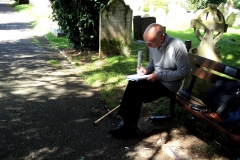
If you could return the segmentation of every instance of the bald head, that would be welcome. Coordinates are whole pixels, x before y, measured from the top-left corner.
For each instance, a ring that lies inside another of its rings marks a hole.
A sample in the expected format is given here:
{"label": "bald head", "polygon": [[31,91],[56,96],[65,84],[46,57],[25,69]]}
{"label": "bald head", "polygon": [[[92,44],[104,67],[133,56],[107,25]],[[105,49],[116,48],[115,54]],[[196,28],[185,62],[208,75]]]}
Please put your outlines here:
{"label": "bald head", "polygon": [[146,29],[143,35],[143,37],[145,41],[148,45],[150,47],[156,48],[160,46],[164,40],[164,36],[163,27],[161,25],[154,23],[153,23],[149,25]]}
{"label": "bald head", "polygon": [[154,40],[158,37],[162,36],[163,34],[163,27],[161,25],[154,23],[153,23],[149,25],[146,29],[143,35],[143,37],[146,41],[146,39],[149,40]]}

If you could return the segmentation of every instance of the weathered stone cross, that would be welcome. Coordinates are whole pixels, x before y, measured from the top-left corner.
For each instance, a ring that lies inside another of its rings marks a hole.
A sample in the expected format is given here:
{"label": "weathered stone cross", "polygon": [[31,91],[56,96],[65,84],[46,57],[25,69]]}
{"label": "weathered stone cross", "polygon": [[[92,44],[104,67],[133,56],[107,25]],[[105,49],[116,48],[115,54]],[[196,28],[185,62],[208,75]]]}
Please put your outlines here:
{"label": "weathered stone cross", "polygon": [[[220,40],[224,32],[226,32],[228,27],[225,21],[223,14],[218,10],[216,5],[212,4],[209,4],[207,8],[203,10],[202,11],[197,18],[198,19],[193,19],[191,22],[191,27],[194,28],[194,31],[197,37],[201,42],[197,49],[192,51],[193,52],[203,57],[204,57],[217,61],[221,62],[222,60],[220,51],[219,51],[215,48],[215,44]],[[204,30],[203,33],[199,30]]]}

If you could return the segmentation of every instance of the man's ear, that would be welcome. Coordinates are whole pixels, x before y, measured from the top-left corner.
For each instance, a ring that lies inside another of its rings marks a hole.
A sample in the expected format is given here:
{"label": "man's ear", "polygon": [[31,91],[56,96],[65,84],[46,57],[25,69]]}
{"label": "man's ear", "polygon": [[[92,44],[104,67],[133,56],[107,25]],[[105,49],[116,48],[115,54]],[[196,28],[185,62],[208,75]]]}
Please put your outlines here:
{"label": "man's ear", "polygon": [[160,40],[161,39],[162,42],[164,40],[165,36],[161,36]]}
{"label": "man's ear", "polygon": [[163,41],[165,39],[165,35],[164,33],[161,37],[161,41]]}

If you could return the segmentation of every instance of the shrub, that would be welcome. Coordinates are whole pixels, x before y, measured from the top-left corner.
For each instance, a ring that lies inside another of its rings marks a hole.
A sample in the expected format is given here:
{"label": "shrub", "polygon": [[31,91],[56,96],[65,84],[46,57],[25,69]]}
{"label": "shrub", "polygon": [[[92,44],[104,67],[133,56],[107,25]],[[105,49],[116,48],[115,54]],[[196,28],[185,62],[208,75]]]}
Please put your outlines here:
{"label": "shrub", "polygon": [[53,12],[52,14],[52,18],[53,20],[58,22],[58,24],[61,28],[66,34],[67,38],[68,38],[75,49],[79,49],[83,51],[85,50],[96,49],[99,47],[99,12],[102,7],[106,4],[107,4],[108,0],[68,0],[67,2],[64,0],[50,0]]}

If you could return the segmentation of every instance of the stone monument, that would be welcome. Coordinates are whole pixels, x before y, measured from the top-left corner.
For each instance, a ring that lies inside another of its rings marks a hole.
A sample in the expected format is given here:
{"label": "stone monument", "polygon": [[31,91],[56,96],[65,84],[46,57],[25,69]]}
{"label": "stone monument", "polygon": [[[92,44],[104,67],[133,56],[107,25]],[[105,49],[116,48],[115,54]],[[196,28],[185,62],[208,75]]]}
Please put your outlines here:
{"label": "stone monument", "polygon": [[[194,31],[197,37],[200,41],[200,42],[199,46],[191,51],[192,52],[206,58],[221,62],[222,62],[221,54],[222,53],[215,48],[215,44],[220,40],[224,32],[226,32],[228,26],[225,22],[225,20],[223,14],[218,10],[216,5],[212,4],[209,4],[207,8],[203,10],[202,11],[198,16],[197,19],[193,19],[191,22],[191,27],[194,28]],[[203,32],[199,31],[203,29]],[[217,32],[216,36],[215,32]]]}
{"label": "stone monument", "polygon": [[107,56],[115,55],[119,55],[130,56],[131,52],[131,43],[132,21],[132,16],[133,12],[129,6],[129,5],[124,4],[126,3],[122,0],[110,0],[106,6],[100,11],[100,15],[99,38],[100,38],[99,43],[99,58],[101,59]]}
{"label": "stone monument", "polygon": [[154,17],[148,17],[134,16],[133,21],[134,38],[136,40],[143,40],[143,34],[145,30],[150,24],[155,23],[156,23],[156,18]]}
{"label": "stone monument", "polygon": [[235,7],[234,9],[234,5],[232,1],[232,0],[228,0],[226,4],[225,3],[221,3],[218,7],[219,11],[220,10],[224,17],[226,22],[227,25],[228,23],[228,27],[232,27],[236,19],[236,15],[237,15]]}
{"label": "stone monument", "polygon": [[[190,49],[190,52],[206,58],[221,62],[222,60],[220,52],[215,47],[216,42],[220,40],[222,36],[223,33],[226,32],[227,28],[223,14],[218,10],[216,5],[210,4],[209,4],[207,8],[204,9],[197,14],[196,18],[191,20],[191,27],[194,28],[194,31],[197,37],[200,41],[199,47]],[[199,97],[203,97],[205,93],[209,90],[212,85],[212,84],[207,81],[199,79],[198,78],[194,84],[194,88],[192,91],[193,94],[198,96]],[[190,81],[193,77],[190,75],[185,79],[183,88],[186,89],[189,85]]]}
{"label": "stone monument", "polygon": [[167,17],[167,13],[166,13],[165,9],[161,8],[159,8],[155,10],[154,13],[154,17],[156,17],[156,23],[160,24],[164,26],[166,26]]}

